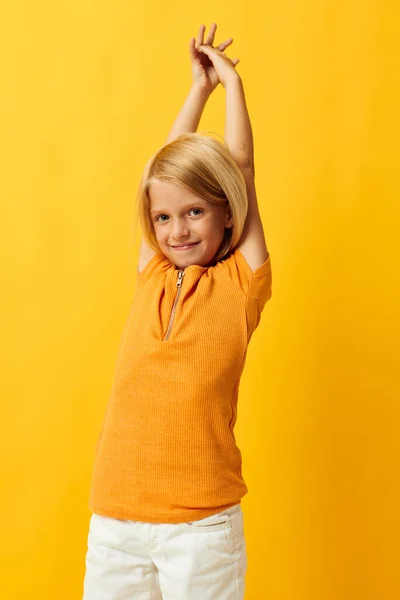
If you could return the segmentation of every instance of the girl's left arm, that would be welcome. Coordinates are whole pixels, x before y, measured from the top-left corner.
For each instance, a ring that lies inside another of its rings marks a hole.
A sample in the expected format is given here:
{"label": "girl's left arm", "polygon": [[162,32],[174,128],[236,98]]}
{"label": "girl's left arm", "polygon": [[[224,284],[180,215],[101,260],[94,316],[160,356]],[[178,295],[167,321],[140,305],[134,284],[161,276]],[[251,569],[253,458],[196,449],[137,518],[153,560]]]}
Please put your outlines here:
{"label": "girl's left arm", "polygon": [[241,169],[251,170],[255,174],[253,138],[251,124],[247,108],[242,80],[238,73],[232,73],[225,85],[226,97],[225,140],[235,161]]}
{"label": "girl's left arm", "polygon": [[241,170],[246,184],[248,203],[248,208],[245,225],[238,245],[250,267],[253,271],[260,267],[269,257],[264,235],[263,227],[259,211],[255,187],[255,173],[252,130],[249,115],[247,109],[242,81],[240,76],[234,68],[239,59],[230,60],[219,48],[214,48],[208,44],[199,43],[198,50],[209,58],[213,65],[219,79],[226,91],[226,116],[225,141],[234,160]]}
{"label": "girl's left arm", "polygon": [[238,74],[232,73],[225,85],[226,95],[226,113],[225,140],[236,163],[242,171],[246,184],[248,203],[248,210],[244,229],[238,246],[253,271],[261,266],[270,257],[266,244],[261,216],[259,211],[255,185],[255,172],[253,138],[250,120],[246,104],[242,80]]}

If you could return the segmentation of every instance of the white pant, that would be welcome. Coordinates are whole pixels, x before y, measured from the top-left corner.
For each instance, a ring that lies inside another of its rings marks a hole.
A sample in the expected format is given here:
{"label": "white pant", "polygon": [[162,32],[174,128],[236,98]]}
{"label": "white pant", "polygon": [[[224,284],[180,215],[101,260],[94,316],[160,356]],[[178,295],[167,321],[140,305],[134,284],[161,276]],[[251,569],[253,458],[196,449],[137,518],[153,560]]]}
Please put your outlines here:
{"label": "white pant", "polygon": [[241,505],[237,504],[227,510],[203,519],[179,524],[155,523],[115,519],[93,513],[90,520],[83,600],[243,600],[247,562]]}

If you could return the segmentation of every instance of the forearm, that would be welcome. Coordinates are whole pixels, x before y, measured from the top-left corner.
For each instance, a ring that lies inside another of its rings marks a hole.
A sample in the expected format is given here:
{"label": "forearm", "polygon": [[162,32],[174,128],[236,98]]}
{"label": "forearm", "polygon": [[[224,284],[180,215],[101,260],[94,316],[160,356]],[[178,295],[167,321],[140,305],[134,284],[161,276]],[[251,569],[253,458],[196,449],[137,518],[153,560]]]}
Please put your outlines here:
{"label": "forearm", "polygon": [[252,130],[249,116],[246,104],[244,90],[242,81],[239,76],[234,76],[226,85],[226,111],[225,134],[225,140],[234,159],[238,166],[254,170],[254,155]]}
{"label": "forearm", "polygon": [[196,132],[205,106],[210,94],[205,90],[193,84],[188,95],[174,123],[166,141],[166,143],[170,143],[180,135],[180,134],[188,132]]}

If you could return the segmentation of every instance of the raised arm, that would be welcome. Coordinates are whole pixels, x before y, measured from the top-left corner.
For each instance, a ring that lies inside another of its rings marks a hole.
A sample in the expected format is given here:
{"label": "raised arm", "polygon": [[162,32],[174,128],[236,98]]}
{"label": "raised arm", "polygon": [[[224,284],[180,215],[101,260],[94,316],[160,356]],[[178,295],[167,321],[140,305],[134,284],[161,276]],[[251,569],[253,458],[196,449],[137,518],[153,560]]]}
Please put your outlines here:
{"label": "raised arm", "polygon": [[236,73],[236,77],[232,76],[226,86],[226,116],[225,139],[231,153],[242,172],[246,183],[248,202],[248,211],[243,232],[238,246],[253,271],[260,267],[269,258],[261,217],[259,211],[255,185],[254,148],[252,130],[245,99],[243,84],[240,76]]}
{"label": "raised arm", "polygon": [[[218,75],[211,60],[205,54],[198,51],[198,47],[203,43],[205,27],[202,23],[199,29],[197,38],[191,38],[189,45],[192,73],[192,85],[181,109],[171,129],[167,138],[166,143],[170,143],[174,140],[181,134],[189,132],[196,132],[204,109],[208,99],[214,90],[220,82]],[[140,273],[155,254],[154,250],[148,247],[142,238],[140,247],[137,271]],[[212,46],[214,39],[217,27],[216,23],[212,23],[205,43]],[[217,46],[217,49],[222,53],[232,43],[233,39],[229,38]],[[235,66],[239,61],[237,60],[232,62]]]}
{"label": "raised arm", "polygon": [[209,92],[194,82],[191,88],[167,138],[166,143],[169,143],[176,139],[179,135],[188,132],[196,132],[205,106],[210,94]]}
{"label": "raised arm", "polygon": [[226,95],[225,140],[235,161],[241,169],[251,169],[255,175],[253,136],[251,124],[247,108],[242,80],[238,73],[234,72],[225,85]]}
{"label": "raised arm", "polygon": [[[199,29],[197,38],[191,38],[189,46],[189,50],[192,72],[192,86],[186,99],[176,119],[168,136],[166,144],[177,138],[180,134],[188,132],[196,132],[205,106],[208,99],[219,83],[219,78],[212,62],[204,53],[198,51],[198,47],[204,43],[211,46],[213,44],[217,27],[216,23],[212,23],[206,41],[204,41],[205,26],[202,24]],[[222,53],[232,43],[233,39],[229,38],[216,47]],[[237,65],[237,61],[233,63]]]}
{"label": "raised arm", "polygon": [[[200,121],[203,110],[210,94],[206,89],[194,81],[186,99],[177,117],[167,138],[166,143],[170,143],[182,133],[198,131],[196,130]],[[153,249],[150,248],[142,237],[139,253],[139,257],[137,271],[140,273],[156,253]]]}
{"label": "raised arm", "polygon": [[230,59],[217,50],[203,44],[199,49],[203,52],[212,60],[221,82],[226,92],[226,111],[225,140],[232,156],[242,172],[246,183],[248,202],[248,211],[244,229],[238,246],[250,267],[253,271],[260,267],[270,256],[266,245],[262,222],[259,211],[255,186],[255,173],[253,139],[251,124],[246,104],[243,83],[240,76],[233,67]]}

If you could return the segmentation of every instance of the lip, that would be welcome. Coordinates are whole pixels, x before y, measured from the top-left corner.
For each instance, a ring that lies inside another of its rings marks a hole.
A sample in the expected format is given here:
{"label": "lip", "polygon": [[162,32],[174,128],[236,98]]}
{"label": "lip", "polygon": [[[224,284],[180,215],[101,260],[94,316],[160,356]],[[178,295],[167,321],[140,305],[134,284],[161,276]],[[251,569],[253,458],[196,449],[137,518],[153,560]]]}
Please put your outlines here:
{"label": "lip", "polygon": [[175,250],[184,251],[182,250],[187,250],[193,247],[198,245],[201,242],[196,242],[198,243],[194,243],[182,246],[173,246],[171,247]]}

